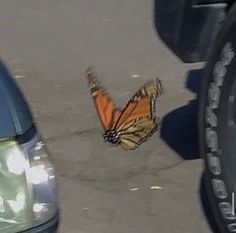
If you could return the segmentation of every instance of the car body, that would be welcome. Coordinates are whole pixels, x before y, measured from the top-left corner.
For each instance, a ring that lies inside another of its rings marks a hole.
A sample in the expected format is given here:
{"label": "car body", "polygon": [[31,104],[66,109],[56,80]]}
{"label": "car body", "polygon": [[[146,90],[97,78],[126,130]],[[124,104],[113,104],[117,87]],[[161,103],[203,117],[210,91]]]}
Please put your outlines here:
{"label": "car body", "polygon": [[0,154],[0,180],[1,184],[0,189],[0,232],[4,233],[23,232],[30,233],[36,232],[53,233],[57,230],[59,219],[59,212],[54,170],[44,144],[39,134],[34,122],[28,106],[24,97],[4,64],[0,61]]}
{"label": "car body", "polygon": [[179,0],[173,1],[159,0],[155,0],[155,18],[154,20],[157,31],[160,37],[173,52],[185,63],[192,63],[206,61],[218,33],[225,19],[229,7],[235,1],[231,0]]}

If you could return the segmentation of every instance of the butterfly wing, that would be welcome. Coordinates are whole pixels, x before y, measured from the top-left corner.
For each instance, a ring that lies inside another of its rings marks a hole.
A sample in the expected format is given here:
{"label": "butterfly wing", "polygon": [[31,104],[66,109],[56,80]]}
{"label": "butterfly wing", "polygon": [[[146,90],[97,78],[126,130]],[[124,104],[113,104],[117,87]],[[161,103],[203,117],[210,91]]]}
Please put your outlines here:
{"label": "butterfly wing", "polygon": [[159,120],[156,116],[155,109],[155,105],[156,99],[163,93],[163,88],[159,79],[155,79],[149,82],[148,82],[141,87],[138,91],[130,100],[120,115],[115,126],[116,131],[118,132],[121,140],[121,146],[126,149],[134,149],[149,138],[157,129],[159,124]]}
{"label": "butterfly wing", "polygon": [[120,131],[123,127],[123,126],[134,120],[145,118],[149,118],[151,119],[155,117],[155,104],[157,97],[159,97],[163,92],[163,88],[160,80],[158,79],[154,79],[144,84],[130,100],[120,115],[120,116],[116,123],[115,128]]}
{"label": "butterfly wing", "polygon": [[104,89],[100,84],[96,77],[96,75],[94,71],[93,71],[91,67],[88,67],[86,71],[86,76],[88,81],[88,85],[95,104],[98,115],[104,129],[105,130],[112,128],[119,117],[120,115],[120,111],[115,105],[112,100]]}
{"label": "butterfly wing", "polygon": [[129,123],[129,125],[126,129],[121,131],[120,138],[121,141],[120,144],[124,149],[135,149],[144,142],[148,140],[148,138],[152,136],[158,129],[159,125],[160,124],[159,119],[154,118],[154,119],[143,118],[135,122],[135,121]]}

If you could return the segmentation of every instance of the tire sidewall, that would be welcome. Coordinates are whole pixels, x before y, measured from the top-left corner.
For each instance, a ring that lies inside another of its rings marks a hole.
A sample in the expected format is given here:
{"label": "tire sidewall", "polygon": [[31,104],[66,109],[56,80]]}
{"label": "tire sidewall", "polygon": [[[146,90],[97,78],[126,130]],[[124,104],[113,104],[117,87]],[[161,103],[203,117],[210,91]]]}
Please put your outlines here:
{"label": "tire sidewall", "polygon": [[[222,233],[236,232],[236,216],[232,216],[232,193],[236,192],[234,189],[233,185],[230,181],[225,161],[227,160],[227,156],[221,146],[222,142],[221,132],[222,128],[219,121],[224,113],[222,103],[223,98],[227,95],[227,87],[226,83],[230,80],[235,78],[232,75],[232,69],[236,69],[236,42],[236,16],[236,4],[230,11],[222,28],[219,33],[213,49],[210,56],[206,67],[200,95],[199,122],[199,137],[201,153],[204,159],[205,171],[204,179],[206,183],[210,203],[214,217]],[[209,113],[212,117],[209,121]]]}

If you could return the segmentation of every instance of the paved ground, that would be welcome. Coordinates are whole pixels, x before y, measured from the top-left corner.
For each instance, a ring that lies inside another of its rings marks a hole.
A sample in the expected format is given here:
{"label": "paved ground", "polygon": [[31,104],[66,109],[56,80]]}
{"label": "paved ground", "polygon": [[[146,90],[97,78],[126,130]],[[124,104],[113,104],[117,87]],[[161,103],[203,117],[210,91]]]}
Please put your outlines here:
{"label": "paved ground", "polygon": [[[112,0],[42,0],[38,1],[28,0],[2,0],[0,4],[0,53],[23,89],[32,107],[34,115],[42,134],[47,141],[57,170],[62,214],[61,233],[164,233],[177,232],[206,233],[210,231],[202,210],[199,192],[202,164],[198,156],[196,134],[196,117],[197,105],[196,94],[199,74],[195,72],[185,73],[194,67],[184,65],[172,55],[157,37],[153,24],[153,4],[151,0],[128,0],[124,1]],[[139,86],[156,75],[162,79],[165,87],[165,94],[159,101],[159,112],[163,117],[163,125],[160,133],[153,136],[151,140],[134,152],[125,152],[118,148],[108,147],[101,138],[101,128],[88,92],[83,72],[88,65],[93,65],[99,74],[101,81],[119,105],[123,105]],[[150,186],[162,186],[163,190],[151,190]]]}

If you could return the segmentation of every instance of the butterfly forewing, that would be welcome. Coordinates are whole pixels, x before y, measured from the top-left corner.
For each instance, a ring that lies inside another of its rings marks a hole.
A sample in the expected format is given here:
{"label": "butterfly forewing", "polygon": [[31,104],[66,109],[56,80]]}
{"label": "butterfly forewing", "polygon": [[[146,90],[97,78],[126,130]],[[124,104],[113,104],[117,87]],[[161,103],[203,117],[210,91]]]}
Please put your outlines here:
{"label": "butterfly forewing", "polygon": [[96,75],[90,67],[86,70],[86,76],[88,81],[88,85],[92,96],[93,96],[94,103],[100,120],[103,126],[104,130],[106,130],[112,128],[114,124],[114,122],[116,122],[120,115],[120,111],[117,108],[112,100],[104,89],[100,84],[98,80],[97,79]]}
{"label": "butterfly forewing", "polygon": [[122,112],[119,118],[116,123],[115,127],[118,131],[122,129],[126,124],[134,120],[136,120],[144,118],[150,118],[150,119],[155,117],[155,102],[157,98],[158,97],[162,94],[163,90],[161,83],[159,79],[154,79],[144,84],[135,94],[130,100]]}
{"label": "butterfly forewing", "polygon": [[121,131],[123,127],[134,120],[135,120],[143,118],[150,118],[152,113],[151,109],[150,98],[145,98],[145,97],[137,101],[130,101],[128,105],[126,107],[122,112],[118,120],[117,121],[115,128],[119,131],[120,129]]}

